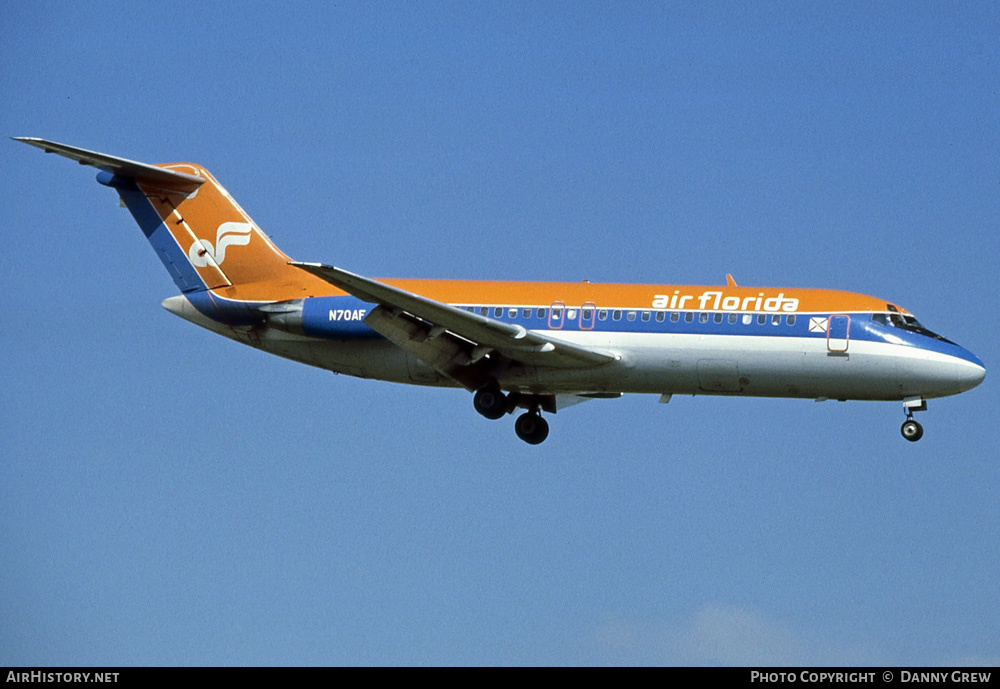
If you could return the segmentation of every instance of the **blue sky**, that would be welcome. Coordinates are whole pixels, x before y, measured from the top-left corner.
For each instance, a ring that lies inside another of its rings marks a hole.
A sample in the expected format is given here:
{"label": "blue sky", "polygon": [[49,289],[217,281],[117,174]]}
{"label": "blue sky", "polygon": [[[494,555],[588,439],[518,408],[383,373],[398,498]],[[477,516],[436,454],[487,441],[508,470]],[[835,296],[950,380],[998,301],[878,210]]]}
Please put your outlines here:
{"label": "blue sky", "polygon": [[992,3],[250,3],[94,4],[0,3],[0,134],[50,139],[147,162],[194,161],[207,166],[288,255],[377,276],[722,284],[728,271],[742,284],[841,288],[893,300],[978,355],[990,371],[983,386],[961,396],[931,401],[919,444],[902,440],[900,404],[677,397],[666,406],[645,395],[579,405],[552,418],[549,440],[535,448],[516,440],[510,422],[479,418],[466,393],[361,381],[301,366],[216,337],[159,308],[176,289],[128,214],[89,169],[10,141],[0,144],[5,289],[0,332],[0,665],[257,664],[999,664],[1000,639],[998,467],[992,425],[1000,412],[992,368],[998,358],[995,299],[1000,215],[1000,13]]}

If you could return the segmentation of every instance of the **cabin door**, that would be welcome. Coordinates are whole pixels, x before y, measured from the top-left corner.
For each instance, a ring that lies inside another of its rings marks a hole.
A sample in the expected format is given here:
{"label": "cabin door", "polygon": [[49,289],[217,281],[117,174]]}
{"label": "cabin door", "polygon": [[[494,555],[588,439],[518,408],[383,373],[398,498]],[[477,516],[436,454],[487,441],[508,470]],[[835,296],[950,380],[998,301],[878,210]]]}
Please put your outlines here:
{"label": "cabin door", "polygon": [[847,352],[849,345],[850,316],[846,315],[831,315],[828,321],[827,336],[827,347],[829,352],[834,353],[843,353]]}

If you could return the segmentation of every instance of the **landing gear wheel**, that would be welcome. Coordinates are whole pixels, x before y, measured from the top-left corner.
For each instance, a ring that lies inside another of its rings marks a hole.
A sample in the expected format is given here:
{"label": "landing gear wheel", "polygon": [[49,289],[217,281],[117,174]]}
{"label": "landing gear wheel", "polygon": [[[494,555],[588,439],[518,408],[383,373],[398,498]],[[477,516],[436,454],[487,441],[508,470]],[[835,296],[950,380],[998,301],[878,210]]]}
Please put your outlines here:
{"label": "landing gear wheel", "polygon": [[904,438],[909,441],[914,442],[918,441],[923,436],[923,428],[919,423],[912,419],[908,419],[901,427],[901,432]]}
{"label": "landing gear wheel", "polygon": [[515,423],[515,432],[520,439],[530,444],[537,445],[544,441],[547,437],[549,430],[547,422],[537,413],[533,412],[529,412],[519,416]]}
{"label": "landing gear wheel", "polygon": [[507,398],[497,385],[488,385],[480,389],[475,393],[473,402],[476,411],[486,418],[494,420],[499,419],[507,413]]}

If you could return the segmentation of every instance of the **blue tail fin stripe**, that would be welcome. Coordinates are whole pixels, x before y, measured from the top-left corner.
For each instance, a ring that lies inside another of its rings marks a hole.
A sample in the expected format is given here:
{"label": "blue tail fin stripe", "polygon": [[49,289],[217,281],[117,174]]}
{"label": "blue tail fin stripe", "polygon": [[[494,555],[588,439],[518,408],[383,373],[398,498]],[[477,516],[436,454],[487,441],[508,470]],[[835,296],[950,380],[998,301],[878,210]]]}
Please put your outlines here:
{"label": "blue tail fin stripe", "polygon": [[114,186],[126,206],[154,249],[181,292],[188,293],[207,290],[207,286],[190,262],[146,196],[138,187],[134,181],[118,179]]}

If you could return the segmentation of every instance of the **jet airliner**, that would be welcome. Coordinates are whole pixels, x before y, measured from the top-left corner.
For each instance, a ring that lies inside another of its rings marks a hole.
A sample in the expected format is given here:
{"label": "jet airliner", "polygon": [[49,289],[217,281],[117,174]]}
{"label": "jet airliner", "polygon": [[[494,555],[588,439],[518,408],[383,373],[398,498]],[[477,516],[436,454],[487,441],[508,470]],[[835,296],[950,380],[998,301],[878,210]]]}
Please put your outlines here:
{"label": "jet airliner", "polygon": [[908,441],[918,441],[924,432],[912,413],[926,409],[928,399],[961,393],[977,386],[986,376],[982,362],[966,349],[924,327],[908,310],[885,300],[846,291],[738,286],[730,275],[725,286],[650,285],[403,279],[372,279],[329,265],[293,261],[280,251],[205,168],[191,163],[146,164],[37,138],[15,139],[98,169],[97,182],[116,190],[180,291],[162,302],[167,311],[232,340],[306,364],[352,376],[428,386],[463,388],[473,394],[474,409],[491,420],[524,409],[514,423],[516,435],[529,444],[540,444],[548,435],[547,415],[577,402],[632,393],[657,394],[664,403],[674,395],[718,395],[902,402],[905,419],[900,431]]}

